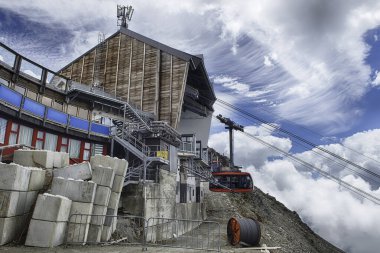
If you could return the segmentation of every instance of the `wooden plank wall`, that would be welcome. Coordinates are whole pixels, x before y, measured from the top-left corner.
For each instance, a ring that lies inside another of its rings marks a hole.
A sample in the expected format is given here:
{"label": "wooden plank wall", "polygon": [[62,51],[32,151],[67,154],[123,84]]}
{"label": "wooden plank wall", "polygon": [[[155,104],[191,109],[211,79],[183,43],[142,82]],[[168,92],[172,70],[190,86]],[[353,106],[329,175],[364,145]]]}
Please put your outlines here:
{"label": "wooden plank wall", "polygon": [[[188,66],[187,62],[124,34],[119,33],[118,35],[106,40],[102,50],[94,49],[72,63],[62,70],[61,74],[73,79],[75,81],[90,85],[95,81],[97,76],[104,87],[105,91],[120,98],[145,111],[150,112],[156,115],[158,119],[168,122],[172,127],[176,128],[178,124],[182,106],[183,97],[187,76],[187,70]],[[97,67],[94,63],[98,60]]]}

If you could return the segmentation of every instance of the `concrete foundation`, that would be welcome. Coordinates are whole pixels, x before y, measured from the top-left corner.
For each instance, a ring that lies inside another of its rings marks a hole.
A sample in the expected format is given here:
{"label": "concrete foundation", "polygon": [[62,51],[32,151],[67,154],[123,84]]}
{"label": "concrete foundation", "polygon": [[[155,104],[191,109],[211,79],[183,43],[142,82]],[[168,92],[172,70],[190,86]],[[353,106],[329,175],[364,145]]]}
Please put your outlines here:
{"label": "concrete foundation", "polygon": [[55,195],[61,195],[66,197],[76,202],[93,203],[94,201],[96,189],[96,183],[89,181],[70,180],[58,177],[54,177],[52,182],[51,193]]}
{"label": "concrete foundation", "polygon": [[101,241],[104,242],[109,241],[111,237],[112,233],[112,228],[108,226],[103,226],[101,237]]}
{"label": "concrete foundation", "polygon": [[30,223],[26,240],[25,245],[29,246],[44,247],[54,247],[59,245],[64,244],[66,227],[67,227],[66,222],[54,222],[38,220],[34,220],[32,219]]}
{"label": "concrete foundation", "polygon": [[69,217],[72,202],[70,199],[60,196],[55,196],[47,193],[38,195],[37,202],[33,214],[32,219],[56,222],[67,222]]}
{"label": "concrete foundation", "polygon": [[34,150],[15,150],[13,157],[13,162],[22,166],[31,167],[40,167],[39,165],[34,162],[33,155]]}
{"label": "concrete foundation", "polygon": [[109,206],[108,205],[110,199],[111,193],[111,189],[108,187],[100,185],[98,185],[96,190],[94,202],[95,205],[105,206]]}
{"label": "concrete foundation", "polygon": [[25,205],[27,198],[27,192],[9,191],[0,191],[0,217],[3,218],[11,217],[15,216],[22,215],[25,213]]}
{"label": "concrete foundation", "polygon": [[112,168],[115,172],[115,174],[121,176],[125,177],[127,171],[128,163],[125,159],[120,159],[108,156],[96,155],[92,157],[91,156],[91,161],[90,161],[92,166],[98,166],[100,165],[104,167],[108,167]]}
{"label": "concrete foundation", "polygon": [[90,180],[92,177],[92,172],[90,163],[87,162],[81,163],[68,166],[58,169],[53,170],[54,177],[61,177],[66,179],[70,178],[78,180],[78,179],[85,180]]}
{"label": "concrete foundation", "polygon": [[55,152],[50,151],[46,150],[33,150],[33,156],[34,164],[35,162],[38,166],[39,167],[51,169],[53,168],[54,162]]}
{"label": "concrete foundation", "polygon": [[0,190],[22,191],[28,191],[28,189],[30,178],[30,170],[26,169],[23,167],[17,164],[12,163],[10,164],[0,163]]}

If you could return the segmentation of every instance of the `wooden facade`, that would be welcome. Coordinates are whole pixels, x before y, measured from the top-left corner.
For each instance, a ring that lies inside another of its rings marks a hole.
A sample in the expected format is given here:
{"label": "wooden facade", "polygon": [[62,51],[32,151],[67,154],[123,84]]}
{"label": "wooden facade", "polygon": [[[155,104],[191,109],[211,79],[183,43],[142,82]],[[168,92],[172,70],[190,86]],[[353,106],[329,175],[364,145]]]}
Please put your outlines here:
{"label": "wooden facade", "polygon": [[[186,84],[192,56],[174,49],[165,50],[166,46],[141,36],[136,38],[133,32],[125,31],[120,30],[100,44],[89,51],[62,69],[60,73],[74,81],[89,85],[93,85],[97,82],[107,92],[129,103],[135,107],[144,111],[154,114],[157,120],[165,121],[176,129],[180,119]],[[179,54],[175,54],[176,50]]]}

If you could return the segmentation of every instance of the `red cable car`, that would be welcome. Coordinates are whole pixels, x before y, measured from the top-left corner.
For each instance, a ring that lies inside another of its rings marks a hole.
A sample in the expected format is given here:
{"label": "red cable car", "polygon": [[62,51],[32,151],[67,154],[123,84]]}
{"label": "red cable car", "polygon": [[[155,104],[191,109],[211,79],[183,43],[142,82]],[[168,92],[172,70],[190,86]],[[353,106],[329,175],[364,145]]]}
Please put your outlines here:
{"label": "red cable car", "polygon": [[244,193],[253,191],[253,181],[250,173],[237,171],[227,171],[223,172],[213,172],[212,175],[218,184],[210,182],[209,186],[209,190],[215,192],[231,192]]}

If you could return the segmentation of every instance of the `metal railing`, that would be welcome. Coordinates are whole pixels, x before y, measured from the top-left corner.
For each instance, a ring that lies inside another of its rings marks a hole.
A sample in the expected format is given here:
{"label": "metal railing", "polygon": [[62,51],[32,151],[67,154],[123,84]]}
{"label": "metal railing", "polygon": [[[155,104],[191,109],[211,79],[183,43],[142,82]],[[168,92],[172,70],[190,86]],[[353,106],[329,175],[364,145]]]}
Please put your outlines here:
{"label": "metal railing", "polygon": [[194,154],[196,153],[195,146],[193,142],[181,142],[179,148],[179,152],[190,153],[194,153]]}
{"label": "metal railing", "polygon": [[[125,215],[103,215],[81,214],[74,214],[69,217],[68,226],[66,234],[66,246],[72,244],[76,245],[95,244],[111,245],[115,244],[126,245],[141,245],[143,251],[147,249],[147,246],[156,247],[166,247],[221,252],[221,228],[220,223],[213,221],[194,220],[167,218],[160,218],[152,217],[147,220],[143,217],[139,216]],[[104,233],[103,229],[110,229],[108,234],[108,230]],[[113,227],[115,219],[117,219],[116,225]]]}

